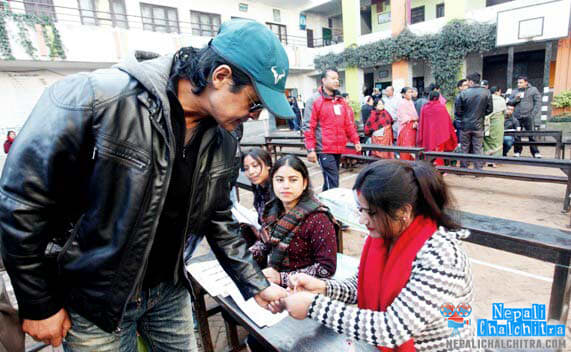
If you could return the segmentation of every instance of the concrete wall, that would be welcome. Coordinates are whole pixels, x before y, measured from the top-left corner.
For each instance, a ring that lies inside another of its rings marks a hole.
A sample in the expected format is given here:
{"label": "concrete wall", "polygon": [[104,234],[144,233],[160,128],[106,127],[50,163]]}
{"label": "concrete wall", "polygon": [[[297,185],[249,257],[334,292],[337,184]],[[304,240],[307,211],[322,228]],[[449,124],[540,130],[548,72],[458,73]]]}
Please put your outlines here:
{"label": "concrete wall", "polygon": [[24,123],[31,112],[34,106],[47,87],[64,76],[76,72],[70,71],[66,71],[59,73],[43,70],[28,72],[0,72],[0,112],[0,128],[19,129]]}

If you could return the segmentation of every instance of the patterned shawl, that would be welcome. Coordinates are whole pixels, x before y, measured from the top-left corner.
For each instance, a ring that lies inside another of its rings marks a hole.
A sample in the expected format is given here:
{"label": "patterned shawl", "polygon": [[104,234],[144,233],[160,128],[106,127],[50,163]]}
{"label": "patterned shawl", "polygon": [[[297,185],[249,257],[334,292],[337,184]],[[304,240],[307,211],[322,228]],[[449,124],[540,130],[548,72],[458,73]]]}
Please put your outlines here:
{"label": "patterned shawl", "polygon": [[272,247],[271,252],[268,258],[268,265],[274,268],[278,271],[289,271],[289,257],[287,254],[288,247],[294,236],[304,222],[305,218],[314,212],[319,211],[326,213],[335,226],[337,232],[340,228],[333,216],[329,213],[329,209],[321,203],[314,195],[305,199],[301,199],[295,207],[281,216],[280,215],[282,207],[280,199],[274,198],[266,204],[262,217],[266,231],[262,231],[262,241]]}

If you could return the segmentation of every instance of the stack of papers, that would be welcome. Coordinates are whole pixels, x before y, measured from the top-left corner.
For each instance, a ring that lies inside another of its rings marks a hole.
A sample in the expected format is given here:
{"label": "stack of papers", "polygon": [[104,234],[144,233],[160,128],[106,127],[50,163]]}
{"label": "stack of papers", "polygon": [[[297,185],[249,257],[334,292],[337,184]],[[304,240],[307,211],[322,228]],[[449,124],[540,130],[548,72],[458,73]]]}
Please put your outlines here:
{"label": "stack of papers", "polygon": [[256,211],[248,209],[238,203],[234,203],[232,210],[231,208],[232,213],[239,223],[243,223],[248,224],[254,227],[258,230],[262,229],[258,221],[258,214]]}
{"label": "stack of papers", "polygon": [[212,296],[220,296],[224,297],[231,296],[234,301],[238,306],[258,327],[271,326],[288,316],[288,312],[283,312],[278,314],[274,314],[267,310],[259,306],[253,297],[246,301],[233,281],[222,268],[217,260],[188,264],[186,269],[201,286]]}
{"label": "stack of papers", "polygon": [[354,230],[368,233],[367,228],[363,225],[359,224],[359,214],[353,191],[351,189],[341,188],[334,188],[318,194],[317,196],[323,204],[329,207],[330,211],[336,219],[347,225]]}

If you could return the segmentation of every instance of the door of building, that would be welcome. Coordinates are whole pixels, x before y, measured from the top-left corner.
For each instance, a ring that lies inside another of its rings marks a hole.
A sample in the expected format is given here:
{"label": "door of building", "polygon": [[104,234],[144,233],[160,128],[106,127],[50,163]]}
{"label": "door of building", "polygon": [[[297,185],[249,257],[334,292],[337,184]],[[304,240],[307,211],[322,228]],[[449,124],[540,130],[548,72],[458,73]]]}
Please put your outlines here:
{"label": "door of building", "polygon": [[308,48],[312,48],[314,47],[314,43],[313,30],[311,29],[306,29],[307,37],[307,46]]}

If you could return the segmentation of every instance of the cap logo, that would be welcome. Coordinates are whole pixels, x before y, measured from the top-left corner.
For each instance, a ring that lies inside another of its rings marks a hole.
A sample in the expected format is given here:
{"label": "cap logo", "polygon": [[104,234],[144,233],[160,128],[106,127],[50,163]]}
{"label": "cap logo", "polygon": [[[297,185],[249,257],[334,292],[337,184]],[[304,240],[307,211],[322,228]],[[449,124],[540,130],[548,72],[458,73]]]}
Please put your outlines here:
{"label": "cap logo", "polygon": [[283,73],[279,74],[278,75],[277,67],[272,65],[271,70],[273,72],[274,78],[274,84],[278,84],[278,83],[285,75],[285,70]]}

